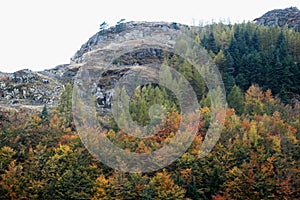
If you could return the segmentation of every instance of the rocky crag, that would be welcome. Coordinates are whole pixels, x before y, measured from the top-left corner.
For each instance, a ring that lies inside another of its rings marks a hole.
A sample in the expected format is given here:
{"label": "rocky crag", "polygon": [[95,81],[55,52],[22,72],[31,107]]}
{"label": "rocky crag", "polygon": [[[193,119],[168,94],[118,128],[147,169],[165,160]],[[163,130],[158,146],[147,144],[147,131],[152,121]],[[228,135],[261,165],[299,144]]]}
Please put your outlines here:
{"label": "rocky crag", "polygon": [[70,81],[75,76],[78,69],[73,69],[75,68],[68,64],[66,65],[61,65],[49,70],[46,70],[38,72],[32,71],[28,69],[21,70],[13,73],[0,73],[0,105],[5,106],[15,107],[26,106],[40,106],[44,105],[53,106],[57,105],[58,101],[66,83]]}
{"label": "rocky crag", "polygon": [[1,83],[0,84],[0,103],[3,105],[38,105],[48,104],[49,105],[55,105],[58,99],[63,88],[63,85],[51,76],[47,76],[42,73],[38,72],[34,72],[30,70],[26,69],[22,70],[9,74],[10,73],[1,73],[0,76]]}
{"label": "rocky crag", "polygon": [[299,32],[300,32],[300,11],[298,8],[294,7],[289,7],[291,8],[281,9],[277,9],[270,11],[266,13],[262,16],[260,17],[255,19],[254,22],[258,25],[268,26],[272,27],[274,26],[285,27],[293,29]]}
{"label": "rocky crag", "polygon": [[[36,72],[27,69],[18,71],[14,73],[0,73],[0,106],[5,107],[18,108],[22,107],[39,108],[45,104],[52,107],[57,105],[65,84],[69,82],[73,83],[78,70],[83,67],[94,66],[103,67],[103,62],[112,64],[106,69],[102,70],[98,80],[94,80],[91,84],[91,90],[95,93],[99,107],[104,108],[110,107],[110,101],[115,81],[131,70],[129,66],[141,67],[150,64],[153,66],[162,62],[163,55],[163,51],[166,47],[170,48],[174,45],[176,36],[184,25],[174,23],[154,22],[128,22],[122,23],[108,29],[101,30],[89,39],[71,59],[70,64],[60,65],[52,69]],[[127,41],[132,42],[130,51],[127,51],[128,45]],[[111,49],[106,47],[115,46]]]}

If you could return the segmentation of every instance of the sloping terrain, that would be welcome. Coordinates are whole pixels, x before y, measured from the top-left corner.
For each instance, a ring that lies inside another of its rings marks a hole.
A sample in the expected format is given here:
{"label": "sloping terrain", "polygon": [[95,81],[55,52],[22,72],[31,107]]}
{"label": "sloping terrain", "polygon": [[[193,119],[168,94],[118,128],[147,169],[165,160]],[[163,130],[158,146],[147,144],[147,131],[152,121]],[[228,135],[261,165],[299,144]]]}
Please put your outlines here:
{"label": "sloping terrain", "polygon": [[254,20],[257,25],[272,26],[276,26],[283,27],[288,26],[286,27],[291,28],[299,32],[300,32],[300,12],[298,8],[294,7],[289,7],[291,8],[281,9],[277,9],[270,11],[266,13],[262,16]]}
{"label": "sloping terrain", "polygon": [[[26,106],[41,106],[45,104],[49,106],[54,106],[58,104],[60,95],[63,90],[66,83],[73,82],[78,70],[83,66],[101,66],[104,61],[115,66],[102,74],[103,78],[99,80],[98,84],[96,80],[94,91],[98,91],[97,96],[103,97],[97,101],[101,102],[105,99],[108,99],[107,95],[112,93],[105,91],[111,87],[111,81],[116,77],[121,77],[124,70],[119,68],[126,68],[126,65],[142,65],[149,64],[154,65],[162,62],[162,52],[166,46],[171,47],[175,43],[174,38],[182,25],[175,23],[129,22],[100,31],[90,38],[73,57],[70,64],[60,65],[52,69],[36,72],[29,70],[21,70],[14,73],[0,73],[0,105],[13,107]],[[128,43],[121,44],[129,40],[137,43],[132,45],[140,46],[132,51],[126,52],[126,49],[122,49],[122,45],[128,46]],[[116,48],[120,48],[124,55],[119,55],[115,51],[104,49],[110,45],[116,45]],[[112,60],[117,56],[120,60]],[[167,45],[165,46],[160,45],[160,43]],[[107,89],[103,86],[107,85]]]}

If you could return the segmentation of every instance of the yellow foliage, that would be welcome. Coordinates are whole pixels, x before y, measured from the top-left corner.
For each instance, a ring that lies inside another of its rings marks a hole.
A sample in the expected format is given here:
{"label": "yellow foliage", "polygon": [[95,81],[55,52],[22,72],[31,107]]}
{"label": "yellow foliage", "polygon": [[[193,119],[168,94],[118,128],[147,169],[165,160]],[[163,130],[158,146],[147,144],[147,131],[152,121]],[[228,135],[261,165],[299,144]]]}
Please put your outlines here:
{"label": "yellow foliage", "polygon": [[109,190],[113,189],[110,187],[113,186],[109,183],[109,179],[108,181],[102,173],[96,180],[96,189],[94,196],[93,195],[92,200],[108,200],[112,199],[111,195],[109,191]]}

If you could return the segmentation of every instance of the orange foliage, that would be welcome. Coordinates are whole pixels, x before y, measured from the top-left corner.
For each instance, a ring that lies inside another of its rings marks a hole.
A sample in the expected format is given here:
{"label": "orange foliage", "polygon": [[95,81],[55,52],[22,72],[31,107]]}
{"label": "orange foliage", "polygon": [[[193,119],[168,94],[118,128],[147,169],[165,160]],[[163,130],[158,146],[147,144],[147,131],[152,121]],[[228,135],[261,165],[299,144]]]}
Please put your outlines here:
{"label": "orange foliage", "polygon": [[219,195],[215,195],[217,196],[213,196],[212,199],[215,200],[225,200],[227,199]]}

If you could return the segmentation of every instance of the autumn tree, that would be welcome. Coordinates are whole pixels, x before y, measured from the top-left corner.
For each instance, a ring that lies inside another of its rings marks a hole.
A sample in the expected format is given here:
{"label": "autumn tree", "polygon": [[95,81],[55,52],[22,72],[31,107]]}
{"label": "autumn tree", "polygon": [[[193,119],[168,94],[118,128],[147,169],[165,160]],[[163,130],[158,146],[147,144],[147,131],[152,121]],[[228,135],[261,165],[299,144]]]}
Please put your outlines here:
{"label": "autumn tree", "polygon": [[58,103],[57,110],[58,112],[60,117],[61,117],[63,125],[66,127],[73,127],[74,129],[73,125],[72,106],[72,95],[73,89],[72,91],[72,86],[69,82],[68,84],[66,84],[65,88],[61,95],[59,105]]}

